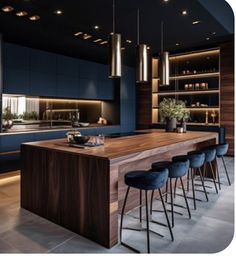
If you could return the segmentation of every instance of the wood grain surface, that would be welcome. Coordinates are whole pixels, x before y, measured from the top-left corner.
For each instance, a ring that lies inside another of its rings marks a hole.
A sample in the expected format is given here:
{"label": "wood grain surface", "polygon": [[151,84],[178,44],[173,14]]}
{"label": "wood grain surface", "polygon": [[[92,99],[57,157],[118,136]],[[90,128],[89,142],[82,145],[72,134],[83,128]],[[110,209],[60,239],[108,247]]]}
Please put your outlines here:
{"label": "wood grain surface", "polygon": [[[118,214],[122,206],[126,187],[124,183],[124,176],[127,172],[140,169],[145,170],[149,170],[153,162],[161,160],[170,160],[174,155],[185,154],[189,151],[199,149],[204,146],[216,143],[218,136],[216,133],[204,132],[189,132],[185,134],[167,133],[160,131],[150,131],[150,134],[145,134],[120,138],[106,139],[105,146],[91,149],[81,149],[64,146],[66,143],[65,139],[26,143],[22,145],[21,196],[21,206],[45,218],[92,240],[104,246],[109,248],[118,243]],[[131,209],[138,206],[139,199],[139,194],[137,190],[132,190],[127,205],[127,209]]]}

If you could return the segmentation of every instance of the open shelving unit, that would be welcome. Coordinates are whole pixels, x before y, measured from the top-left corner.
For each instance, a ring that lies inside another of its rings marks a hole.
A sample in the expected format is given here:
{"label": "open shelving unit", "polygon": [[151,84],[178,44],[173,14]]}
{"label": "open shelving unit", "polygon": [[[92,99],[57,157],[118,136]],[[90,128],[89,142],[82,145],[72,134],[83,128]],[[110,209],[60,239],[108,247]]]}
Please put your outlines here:
{"label": "open shelving unit", "polygon": [[152,58],[152,124],[160,124],[159,107],[160,102],[165,98],[173,98],[182,100],[186,102],[186,104],[190,111],[191,118],[188,123],[189,125],[206,126],[220,126],[220,51],[220,48],[211,49],[179,54],[170,56],[170,85],[167,87],[163,87],[159,86],[159,78],[158,74],[159,62],[159,58]]}

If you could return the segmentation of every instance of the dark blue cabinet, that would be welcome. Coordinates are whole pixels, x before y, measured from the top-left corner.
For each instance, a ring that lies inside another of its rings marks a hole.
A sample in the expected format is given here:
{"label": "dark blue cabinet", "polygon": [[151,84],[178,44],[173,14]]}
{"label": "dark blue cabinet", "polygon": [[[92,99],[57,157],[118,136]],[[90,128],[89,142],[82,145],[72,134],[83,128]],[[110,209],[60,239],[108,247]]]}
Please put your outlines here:
{"label": "dark blue cabinet", "polygon": [[79,75],[79,60],[74,58],[63,56],[58,55],[57,62],[57,71],[58,75],[62,75],[74,77],[78,77]]}
{"label": "dark blue cabinet", "polygon": [[6,44],[6,42],[3,46],[3,58],[4,70],[5,68],[12,69],[16,69],[24,71],[28,71],[30,67],[30,49],[25,47],[19,46],[12,44]]}
{"label": "dark blue cabinet", "polygon": [[30,70],[33,71],[43,73],[53,74],[57,74],[57,59],[58,55],[51,53],[33,49],[31,49],[30,54]]}
{"label": "dark blue cabinet", "polygon": [[79,98],[88,99],[99,99],[98,88],[97,81],[92,79],[79,79],[79,90],[78,94]]}
{"label": "dark blue cabinet", "polygon": [[99,80],[98,83],[98,95],[99,99],[108,100],[112,100],[114,97],[114,91],[113,80],[109,79],[105,80]]}
{"label": "dark blue cabinet", "polygon": [[44,73],[35,71],[31,71],[30,74],[30,95],[41,96],[55,96],[55,95],[57,92],[57,75],[48,73]]}
{"label": "dark blue cabinet", "polygon": [[79,79],[75,76],[62,75],[58,75],[57,80],[57,95],[58,97],[77,98],[79,97]]}
{"label": "dark blue cabinet", "polygon": [[5,67],[3,73],[3,93],[10,94],[30,94],[30,82],[29,73],[27,70],[15,69]]}

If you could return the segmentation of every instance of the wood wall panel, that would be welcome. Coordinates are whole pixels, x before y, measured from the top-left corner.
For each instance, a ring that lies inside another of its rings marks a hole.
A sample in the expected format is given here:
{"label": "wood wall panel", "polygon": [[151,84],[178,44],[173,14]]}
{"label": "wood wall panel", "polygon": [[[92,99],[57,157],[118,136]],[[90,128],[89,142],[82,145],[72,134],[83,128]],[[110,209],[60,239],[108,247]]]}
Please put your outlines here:
{"label": "wood wall panel", "polygon": [[229,42],[221,45],[221,57],[220,61],[221,65],[220,64],[221,72],[221,100],[220,104],[221,110],[221,126],[226,128],[226,140],[229,144],[229,148],[228,155],[234,155],[234,42]]}

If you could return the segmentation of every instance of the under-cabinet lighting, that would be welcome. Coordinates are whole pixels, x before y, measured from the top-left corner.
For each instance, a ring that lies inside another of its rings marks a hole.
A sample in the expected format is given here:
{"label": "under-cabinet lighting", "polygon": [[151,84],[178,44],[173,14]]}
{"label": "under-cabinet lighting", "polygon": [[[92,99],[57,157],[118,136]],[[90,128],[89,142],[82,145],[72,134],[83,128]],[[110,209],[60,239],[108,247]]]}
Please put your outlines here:
{"label": "under-cabinet lighting", "polygon": [[170,55],[170,60],[179,59],[192,58],[201,56],[206,55],[206,56],[213,55],[219,55],[220,51],[219,49],[213,49],[215,50],[211,50],[199,52],[193,52],[186,54],[184,54],[180,55],[182,54],[171,56]]}

